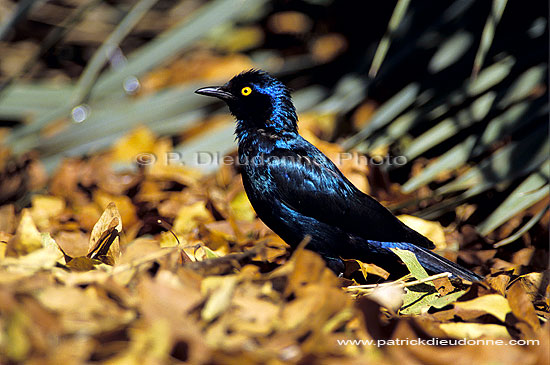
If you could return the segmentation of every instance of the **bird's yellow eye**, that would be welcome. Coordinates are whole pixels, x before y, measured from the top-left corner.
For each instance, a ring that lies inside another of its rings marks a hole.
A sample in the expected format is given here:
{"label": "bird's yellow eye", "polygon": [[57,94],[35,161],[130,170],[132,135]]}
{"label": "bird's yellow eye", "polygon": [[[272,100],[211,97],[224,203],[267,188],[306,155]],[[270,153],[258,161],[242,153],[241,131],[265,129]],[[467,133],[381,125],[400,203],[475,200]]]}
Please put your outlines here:
{"label": "bird's yellow eye", "polygon": [[245,87],[241,89],[241,93],[243,96],[247,96],[251,94],[252,90],[249,86]]}

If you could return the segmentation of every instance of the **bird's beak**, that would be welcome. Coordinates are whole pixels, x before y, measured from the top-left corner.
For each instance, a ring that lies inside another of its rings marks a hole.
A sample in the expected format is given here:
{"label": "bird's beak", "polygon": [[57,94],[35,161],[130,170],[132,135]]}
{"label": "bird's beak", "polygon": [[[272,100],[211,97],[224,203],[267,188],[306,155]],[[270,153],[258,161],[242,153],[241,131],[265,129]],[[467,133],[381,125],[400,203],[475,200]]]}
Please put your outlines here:
{"label": "bird's beak", "polygon": [[195,91],[195,93],[203,95],[215,97],[225,101],[233,100],[234,96],[229,92],[222,87],[218,86],[214,86],[216,87],[207,87],[201,88]]}

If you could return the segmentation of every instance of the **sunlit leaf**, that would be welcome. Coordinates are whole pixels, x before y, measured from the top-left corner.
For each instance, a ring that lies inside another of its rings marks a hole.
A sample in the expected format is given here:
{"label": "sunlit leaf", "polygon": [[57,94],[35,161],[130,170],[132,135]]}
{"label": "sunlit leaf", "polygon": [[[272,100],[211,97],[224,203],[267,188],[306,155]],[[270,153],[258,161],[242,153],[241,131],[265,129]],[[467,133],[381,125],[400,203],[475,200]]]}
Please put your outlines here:
{"label": "sunlit leaf", "polygon": [[421,266],[413,252],[396,248],[390,248],[405,264],[411,273],[415,278],[420,280],[429,277],[429,276],[425,269]]}

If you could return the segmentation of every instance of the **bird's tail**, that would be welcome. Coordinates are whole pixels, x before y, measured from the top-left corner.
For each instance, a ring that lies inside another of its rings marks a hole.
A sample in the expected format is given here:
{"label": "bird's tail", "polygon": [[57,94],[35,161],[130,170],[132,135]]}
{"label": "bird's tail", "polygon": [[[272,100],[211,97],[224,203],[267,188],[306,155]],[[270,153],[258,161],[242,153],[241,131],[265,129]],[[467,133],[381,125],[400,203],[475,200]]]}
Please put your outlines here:
{"label": "bird's tail", "polygon": [[412,249],[408,249],[414,252],[420,264],[426,269],[434,273],[448,272],[452,274],[452,276],[468,280],[473,282],[483,280],[483,277],[433,252],[421,247],[416,246]]}
{"label": "bird's tail", "polygon": [[426,248],[422,247],[406,242],[382,242],[369,240],[369,245],[373,251],[377,251],[386,255],[391,248],[397,248],[413,252],[421,265],[430,273],[435,274],[446,272],[451,273],[453,277],[457,277],[474,282],[485,279],[483,277],[433,252]]}

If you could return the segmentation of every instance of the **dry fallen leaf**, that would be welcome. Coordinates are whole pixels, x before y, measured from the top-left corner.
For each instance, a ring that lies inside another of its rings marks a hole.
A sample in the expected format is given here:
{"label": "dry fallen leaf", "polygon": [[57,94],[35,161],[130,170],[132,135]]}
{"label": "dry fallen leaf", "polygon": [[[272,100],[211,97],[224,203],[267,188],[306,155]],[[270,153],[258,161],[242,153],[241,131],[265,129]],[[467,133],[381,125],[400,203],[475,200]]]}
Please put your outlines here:
{"label": "dry fallen leaf", "polygon": [[448,336],[459,339],[476,339],[480,337],[501,338],[509,340],[510,336],[505,326],[493,324],[465,323],[444,323],[439,326]]}
{"label": "dry fallen leaf", "polygon": [[238,278],[234,276],[224,276],[222,277],[210,277],[202,281],[202,292],[206,295],[208,295],[208,299],[204,307],[201,312],[201,317],[208,322],[214,319],[226,310],[230,305],[237,282]]}
{"label": "dry fallen leaf", "polygon": [[109,203],[99,220],[94,227],[91,233],[87,257],[100,260],[111,265],[115,264],[118,260],[120,256],[120,235],[122,231],[122,219],[114,203]]}
{"label": "dry fallen leaf", "polygon": [[447,245],[444,232],[442,227],[440,223],[426,220],[414,216],[408,215],[399,215],[398,217],[403,223],[431,240],[436,246],[436,247],[441,249],[446,248]]}
{"label": "dry fallen leaf", "polygon": [[141,126],[136,128],[128,134],[118,140],[112,148],[113,160],[117,162],[135,162],[140,153],[151,153],[154,151],[156,138],[152,131],[148,128],[144,126]]}
{"label": "dry fallen leaf", "polygon": [[187,233],[189,232],[198,226],[197,222],[205,223],[212,222],[214,219],[211,214],[205,206],[205,203],[200,201],[190,205],[184,206],[180,209],[176,218],[173,226],[173,230],[178,233]]}
{"label": "dry fallen leaf", "polygon": [[16,226],[16,221],[15,208],[13,204],[4,205],[0,206],[0,232],[8,233],[10,234],[15,232]]}
{"label": "dry fallen leaf", "polygon": [[468,301],[460,302],[455,302],[454,305],[455,311],[457,315],[463,317],[464,319],[476,317],[486,313],[491,314],[502,322],[505,322],[507,314],[511,312],[510,306],[506,298],[497,294],[488,294]]}
{"label": "dry fallen leaf", "polygon": [[517,319],[527,322],[531,328],[536,331],[540,329],[540,324],[536,314],[535,309],[522,285],[520,281],[516,281],[507,291],[506,296],[512,312]]}
{"label": "dry fallen leaf", "polygon": [[8,243],[6,250],[8,255],[13,256],[19,256],[28,254],[41,248],[42,246],[42,237],[33,220],[32,215],[29,209],[24,209],[21,215],[21,218],[16,230],[14,238],[13,236]]}
{"label": "dry fallen leaf", "polygon": [[65,202],[62,198],[54,196],[44,195],[34,195],[32,198],[32,207],[30,211],[34,221],[39,228],[44,231],[50,229],[50,219],[58,216],[62,213],[65,208]]}

